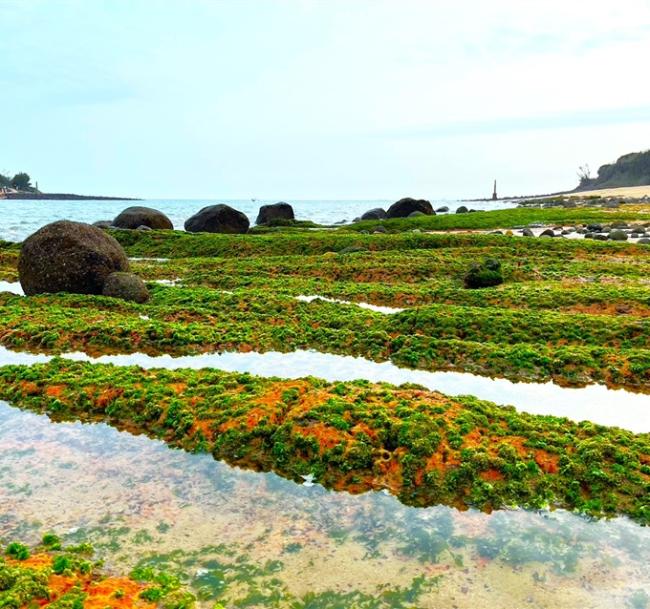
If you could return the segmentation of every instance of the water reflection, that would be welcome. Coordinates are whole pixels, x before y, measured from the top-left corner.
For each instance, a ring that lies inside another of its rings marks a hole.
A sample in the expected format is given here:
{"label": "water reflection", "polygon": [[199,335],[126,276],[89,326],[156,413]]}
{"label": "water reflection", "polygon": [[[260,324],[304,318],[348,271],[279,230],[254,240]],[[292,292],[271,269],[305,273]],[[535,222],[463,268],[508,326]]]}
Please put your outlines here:
{"label": "water reflection", "polygon": [[117,431],[102,424],[51,423],[46,417],[23,412],[0,402],[0,537],[36,540],[45,529],[63,533],[68,542],[90,540],[113,568],[119,563],[121,570],[142,561],[180,572],[193,587],[206,607],[218,601],[228,607],[458,607],[540,608],[623,607],[650,592],[650,531],[623,518],[593,522],[563,511],[536,513],[514,510],[487,515],[472,510],[462,513],[446,507],[410,509],[382,492],[355,496],[327,491],[317,485],[297,485],[271,474],[260,474],[234,469],[209,457],[170,450],[161,443]]}

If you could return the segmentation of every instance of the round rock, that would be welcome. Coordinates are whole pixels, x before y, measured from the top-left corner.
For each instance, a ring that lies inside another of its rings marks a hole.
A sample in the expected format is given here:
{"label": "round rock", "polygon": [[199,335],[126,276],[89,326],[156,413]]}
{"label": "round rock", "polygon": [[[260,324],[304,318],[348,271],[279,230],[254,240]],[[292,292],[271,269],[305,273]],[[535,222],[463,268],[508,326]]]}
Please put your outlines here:
{"label": "round rock", "polygon": [[628,236],[627,233],[622,230],[618,229],[613,229],[609,234],[609,238],[610,240],[619,241],[624,241],[628,240]]}
{"label": "round rock", "polygon": [[243,213],[225,204],[219,204],[205,207],[191,217],[185,222],[184,227],[186,231],[191,232],[231,233],[247,233],[250,224],[247,216]]}
{"label": "round rock", "polygon": [[408,217],[412,213],[418,211],[426,215],[436,215],[430,202],[426,200],[418,200],[411,198],[404,198],[391,205],[387,212],[388,218]]}
{"label": "round rock", "polygon": [[107,276],[117,271],[127,271],[129,267],[127,256],[118,242],[99,228],[86,224],[63,220],[46,225],[27,238],[22,245],[18,265],[20,283],[26,295],[63,292],[86,294],[101,294]]}
{"label": "round rock", "polygon": [[285,202],[279,202],[274,204],[264,205],[260,207],[256,221],[256,224],[260,225],[264,224],[268,224],[276,220],[294,220],[295,218],[293,209],[291,205]]}
{"label": "round rock", "polygon": [[108,296],[138,303],[145,303],[149,298],[149,293],[143,281],[139,277],[132,273],[124,272],[114,272],[107,277],[102,292],[104,296]]}
{"label": "round rock", "polygon": [[107,229],[112,227],[112,221],[108,220],[101,220],[93,223],[93,227],[94,226],[101,229]]}
{"label": "round rock", "polygon": [[388,218],[386,211],[382,208],[374,208],[367,211],[361,216],[361,220],[382,220]]}
{"label": "round rock", "polygon": [[113,224],[115,227],[127,229],[136,229],[143,225],[153,229],[173,229],[173,224],[166,215],[158,210],[146,207],[138,206],[132,206],[124,210],[114,219]]}

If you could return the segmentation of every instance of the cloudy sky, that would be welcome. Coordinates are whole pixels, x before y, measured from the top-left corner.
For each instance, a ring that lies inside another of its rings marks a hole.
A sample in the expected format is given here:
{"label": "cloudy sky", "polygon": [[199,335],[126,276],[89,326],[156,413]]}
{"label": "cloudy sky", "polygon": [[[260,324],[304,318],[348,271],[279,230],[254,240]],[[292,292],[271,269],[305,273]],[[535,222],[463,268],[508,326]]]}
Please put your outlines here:
{"label": "cloudy sky", "polygon": [[172,198],[396,198],[407,195],[437,199],[489,195],[493,178],[498,178],[501,194],[546,193],[575,186],[577,166],[588,163],[593,169],[627,152],[650,148],[650,2],[644,0],[607,1],[447,0],[0,0],[0,171],[27,171],[48,191]]}

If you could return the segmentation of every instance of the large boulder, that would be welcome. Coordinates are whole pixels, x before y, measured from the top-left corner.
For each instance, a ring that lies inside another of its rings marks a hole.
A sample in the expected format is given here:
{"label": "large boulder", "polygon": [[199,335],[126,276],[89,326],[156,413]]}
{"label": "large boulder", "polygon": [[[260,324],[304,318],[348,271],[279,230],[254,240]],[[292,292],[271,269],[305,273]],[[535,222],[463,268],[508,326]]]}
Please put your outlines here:
{"label": "large boulder", "polygon": [[125,229],[136,229],[143,225],[153,229],[173,229],[173,224],[165,214],[155,209],[139,206],[132,206],[122,211],[113,221],[113,226]]}
{"label": "large boulder", "polygon": [[108,296],[138,303],[145,303],[149,298],[149,293],[143,281],[137,276],[131,273],[125,272],[114,272],[107,276],[104,284],[102,292],[104,296]]}
{"label": "large boulder", "polygon": [[360,220],[382,220],[388,218],[387,214],[385,210],[381,208],[374,208],[367,211],[361,216]]}
{"label": "large boulder", "polygon": [[205,207],[188,219],[184,225],[185,230],[189,232],[235,233],[247,233],[250,224],[246,215],[239,211],[225,204],[218,204]]}
{"label": "large boulder", "polygon": [[412,213],[418,211],[428,215],[436,215],[430,202],[425,200],[418,200],[410,198],[404,198],[391,205],[387,212],[388,218],[400,218],[407,217]]}
{"label": "large boulder", "polygon": [[101,294],[107,276],[117,271],[127,271],[129,267],[127,256],[118,242],[99,228],[86,224],[62,220],[44,226],[25,240],[21,249],[18,265],[20,283],[26,295],[63,292],[87,294]]}
{"label": "large boulder", "polygon": [[285,202],[279,202],[274,204],[264,205],[260,207],[256,221],[256,224],[260,225],[272,223],[273,221],[280,220],[294,220],[295,218],[293,209],[291,205]]}

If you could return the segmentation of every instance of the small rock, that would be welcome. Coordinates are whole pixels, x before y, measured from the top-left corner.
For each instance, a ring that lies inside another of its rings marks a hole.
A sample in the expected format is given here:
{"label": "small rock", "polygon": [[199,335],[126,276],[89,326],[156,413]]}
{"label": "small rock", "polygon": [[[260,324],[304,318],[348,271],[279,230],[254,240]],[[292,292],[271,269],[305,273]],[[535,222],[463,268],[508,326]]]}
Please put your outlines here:
{"label": "small rock", "polygon": [[622,230],[617,229],[613,230],[609,233],[609,238],[610,240],[619,241],[624,241],[628,240],[628,236],[627,233]]}
{"label": "small rock", "polygon": [[527,237],[534,237],[534,235],[533,231],[529,228],[524,228],[522,231],[522,236]]}
{"label": "small rock", "polygon": [[540,239],[542,237],[555,237],[555,234],[553,230],[551,229],[546,229],[539,235]]}
{"label": "small rock", "polygon": [[447,206],[443,206],[436,209],[436,213],[444,213],[449,212],[449,207]]}
{"label": "small rock", "polygon": [[455,213],[457,214],[468,213],[468,211],[469,211],[467,207],[463,205],[461,205],[461,206],[457,208]]}
{"label": "small rock", "polygon": [[132,273],[124,272],[116,272],[109,275],[106,279],[103,289],[103,295],[137,303],[145,303],[149,298],[149,293],[143,281],[139,277]]}

